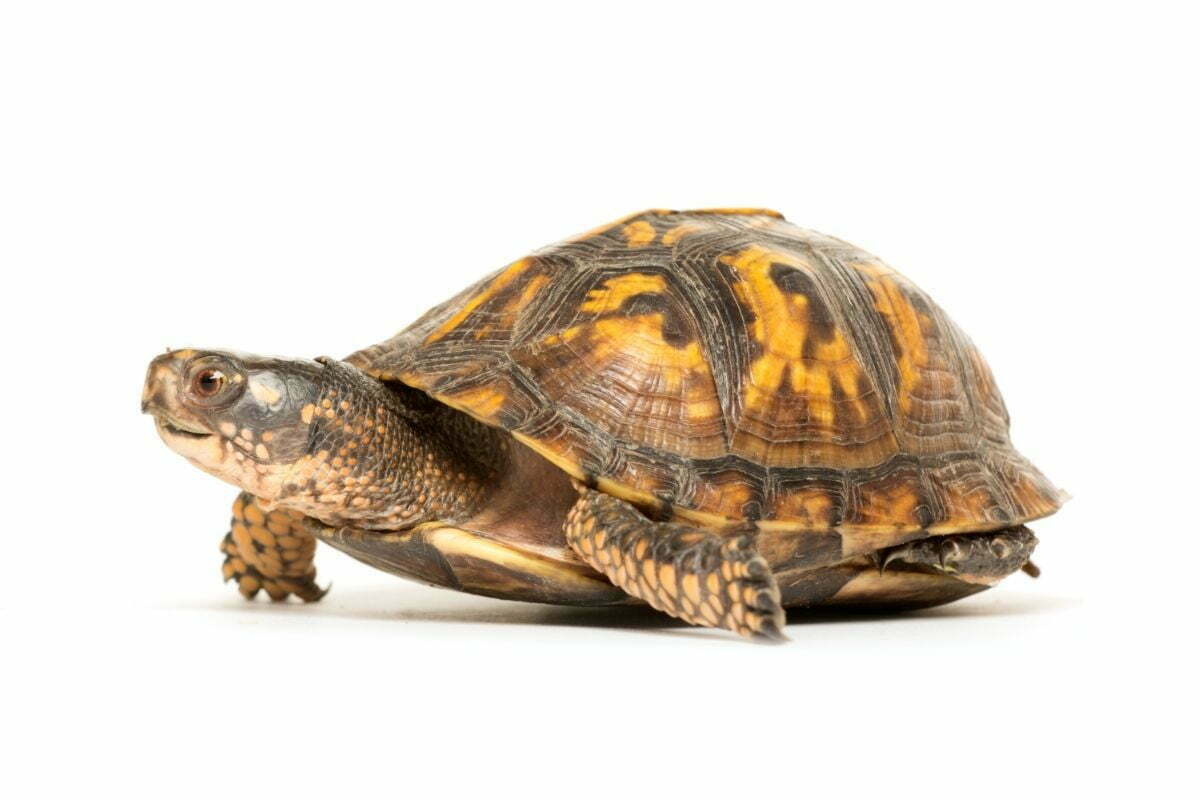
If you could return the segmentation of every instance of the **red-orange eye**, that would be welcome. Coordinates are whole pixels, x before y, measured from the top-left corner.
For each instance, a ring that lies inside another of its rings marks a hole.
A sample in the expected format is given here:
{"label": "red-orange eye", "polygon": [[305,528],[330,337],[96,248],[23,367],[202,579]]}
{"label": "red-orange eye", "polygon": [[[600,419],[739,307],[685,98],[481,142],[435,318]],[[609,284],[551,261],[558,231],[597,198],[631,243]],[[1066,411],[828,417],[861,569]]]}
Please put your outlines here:
{"label": "red-orange eye", "polygon": [[196,373],[192,380],[192,390],[198,397],[211,398],[218,394],[226,385],[227,379],[224,373],[220,370],[209,368]]}

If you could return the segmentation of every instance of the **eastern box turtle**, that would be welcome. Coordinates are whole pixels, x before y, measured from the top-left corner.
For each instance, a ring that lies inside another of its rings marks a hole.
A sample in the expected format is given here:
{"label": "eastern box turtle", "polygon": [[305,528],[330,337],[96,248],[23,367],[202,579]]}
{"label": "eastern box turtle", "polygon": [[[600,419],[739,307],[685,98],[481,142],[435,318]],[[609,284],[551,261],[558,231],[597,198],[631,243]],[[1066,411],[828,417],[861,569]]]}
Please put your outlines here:
{"label": "eastern box turtle", "polygon": [[199,467],[241,488],[224,543],[224,573],[247,596],[320,598],[312,556],[319,540],[378,568],[427,583],[500,598],[573,605],[644,603],[693,624],[780,637],[786,606],[920,607],[948,602],[984,589],[1029,563],[1036,540],[1024,523],[1057,511],[1064,496],[1010,444],[1007,412],[987,364],[965,335],[924,292],[873,256],[837,239],[793,226],[772,210],[722,209],[639,213],[520,259],[434,308],[393,338],[340,360],[283,359],[192,349],[170,351],[150,363],[142,403],[167,445]]}

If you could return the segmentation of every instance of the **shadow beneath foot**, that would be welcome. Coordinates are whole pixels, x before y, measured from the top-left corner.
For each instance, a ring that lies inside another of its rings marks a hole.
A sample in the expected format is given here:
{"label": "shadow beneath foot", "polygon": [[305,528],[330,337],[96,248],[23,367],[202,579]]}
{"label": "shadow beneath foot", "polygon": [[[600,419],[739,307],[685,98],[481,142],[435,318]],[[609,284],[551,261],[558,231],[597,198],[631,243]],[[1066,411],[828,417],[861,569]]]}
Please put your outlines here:
{"label": "shadow beneath foot", "polygon": [[1060,611],[1080,606],[1081,599],[1068,597],[1013,593],[992,595],[982,593],[944,605],[920,608],[903,608],[880,606],[840,607],[801,609],[788,609],[788,624],[814,624],[876,622],[894,619],[939,619],[1023,616]]}
{"label": "shadow beneath foot", "polygon": [[[493,599],[435,589],[377,586],[336,590],[319,603],[303,604],[293,601],[278,603],[261,600],[247,602],[233,595],[226,601],[172,605],[174,609],[253,613],[388,622],[538,626],[607,629],[659,635],[710,636],[723,634],[689,625],[643,605],[596,607],[553,606]],[[788,609],[788,626],[844,624],[921,619],[954,619],[1041,614],[1064,610],[1081,604],[1078,599],[1030,594],[1008,594],[991,597],[974,596],[945,606],[908,610],[892,608],[836,608]]]}

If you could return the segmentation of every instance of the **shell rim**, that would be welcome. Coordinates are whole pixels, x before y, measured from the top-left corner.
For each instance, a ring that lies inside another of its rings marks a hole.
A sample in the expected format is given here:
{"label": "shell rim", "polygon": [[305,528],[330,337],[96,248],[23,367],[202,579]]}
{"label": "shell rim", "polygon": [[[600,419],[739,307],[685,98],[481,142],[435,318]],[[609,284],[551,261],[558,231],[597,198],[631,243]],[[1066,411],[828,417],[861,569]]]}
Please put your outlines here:
{"label": "shell rim", "polygon": [[[941,535],[990,532],[1024,524],[1048,517],[1059,511],[1070,496],[1062,490],[1057,488],[1056,505],[1044,513],[995,522],[980,521],[970,525],[937,524],[928,526],[897,524],[861,525],[844,524],[821,526],[767,519],[751,520],[698,511],[672,504],[668,507],[675,518],[710,529],[719,530],[746,529],[749,525],[762,532],[795,533],[833,533],[867,537],[915,533]],[[663,502],[652,494],[608,478],[588,476],[577,463],[550,449],[537,440],[481,417],[463,404],[453,402],[449,397],[428,391],[396,376],[374,371],[368,368],[366,372],[380,381],[400,383],[425,394],[434,400],[490,427],[504,431],[516,441],[532,450],[554,466],[581,483],[595,486],[597,490],[626,501],[642,509],[663,508]]]}

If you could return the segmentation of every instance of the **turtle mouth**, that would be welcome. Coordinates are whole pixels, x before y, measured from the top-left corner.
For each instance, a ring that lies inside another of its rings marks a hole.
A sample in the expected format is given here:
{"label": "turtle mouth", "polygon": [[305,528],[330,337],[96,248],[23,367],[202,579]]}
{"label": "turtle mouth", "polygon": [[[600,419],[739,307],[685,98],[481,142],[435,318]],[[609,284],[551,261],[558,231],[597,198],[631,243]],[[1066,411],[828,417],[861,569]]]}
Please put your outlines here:
{"label": "turtle mouth", "polygon": [[185,424],[164,415],[154,417],[159,428],[168,434],[185,438],[196,439],[202,439],[207,438],[213,434],[209,431],[190,427]]}

